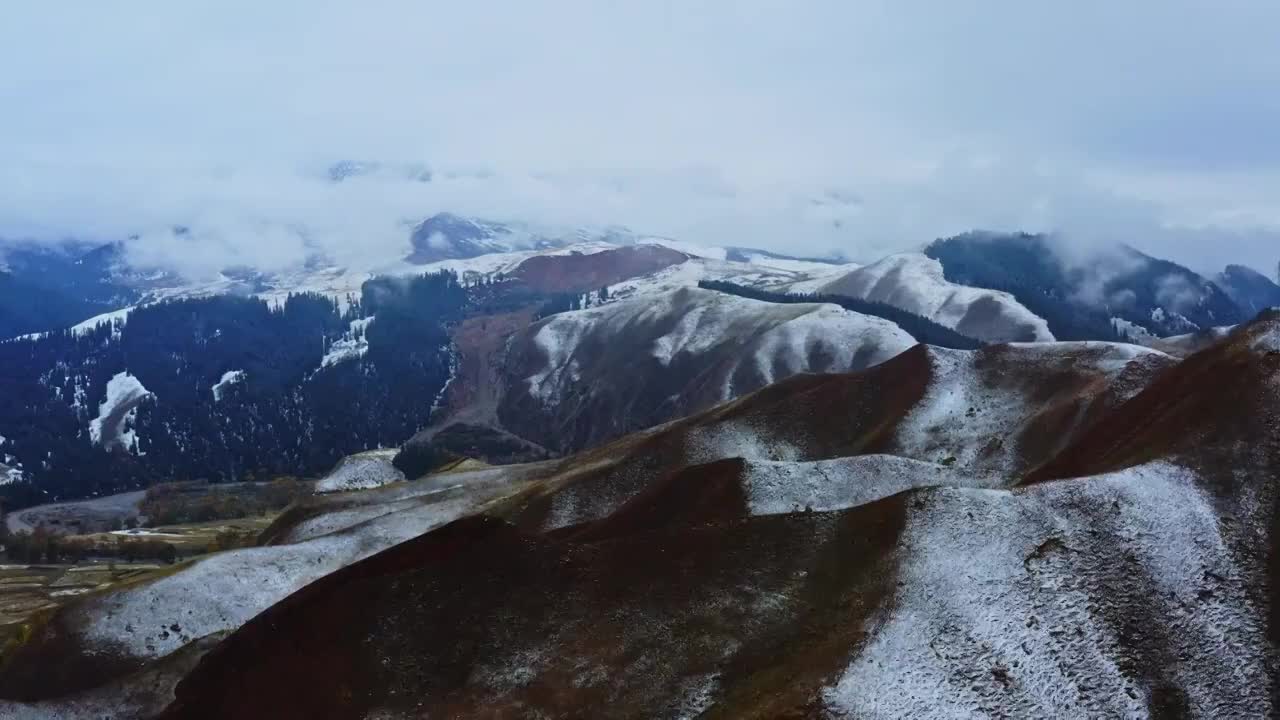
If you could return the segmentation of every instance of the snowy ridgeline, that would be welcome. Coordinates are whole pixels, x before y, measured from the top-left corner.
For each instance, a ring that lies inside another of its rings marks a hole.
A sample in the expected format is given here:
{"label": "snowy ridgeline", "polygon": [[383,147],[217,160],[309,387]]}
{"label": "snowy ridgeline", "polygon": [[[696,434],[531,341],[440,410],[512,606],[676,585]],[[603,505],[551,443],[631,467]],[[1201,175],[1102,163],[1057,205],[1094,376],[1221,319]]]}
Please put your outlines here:
{"label": "snowy ridgeline", "polygon": [[817,287],[809,287],[813,291],[847,296],[864,300],[884,303],[926,318],[936,323],[987,342],[1003,342],[1016,340],[1051,341],[1055,339],[1046,321],[1033,313],[1006,292],[960,285],[946,280],[942,263],[921,253],[901,253],[884,258]]}
{"label": "snowy ridgeline", "polygon": [[113,376],[106,386],[106,397],[100,405],[97,417],[91,420],[89,426],[90,440],[95,444],[124,447],[131,450],[135,448],[136,439],[132,430],[128,429],[136,415],[136,406],[142,399],[153,396],[137,378],[131,375],[125,370]]}
{"label": "snowy ridgeline", "polygon": [[[555,315],[539,327],[533,341],[546,359],[546,366],[525,379],[532,396],[549,405],[572,395],[570,386],[580,381],[590,368],[607,372],[612,368],[599,367],[599,356],[579,349],[593,347],[610,338],[626,337],[632,342],[648,342],[647,353],[665,368],[682,358],[712,362],[729,352],[733,355],[721,394],[724,401],[738,393],[729,381],[738,367],[749,366],[767,384],[799,372],[832,369],[844,371],[882,362],[915,344],[914,339],[893,323],[826,304],[782,304],[759,301],[691,287],[684,287],[643,297],[636,297],[592,309]],[[810,365],[813,357],[827,358],[827,365],[821,368]],[[650,339],[642,335],[645,329],[654,330]]]}

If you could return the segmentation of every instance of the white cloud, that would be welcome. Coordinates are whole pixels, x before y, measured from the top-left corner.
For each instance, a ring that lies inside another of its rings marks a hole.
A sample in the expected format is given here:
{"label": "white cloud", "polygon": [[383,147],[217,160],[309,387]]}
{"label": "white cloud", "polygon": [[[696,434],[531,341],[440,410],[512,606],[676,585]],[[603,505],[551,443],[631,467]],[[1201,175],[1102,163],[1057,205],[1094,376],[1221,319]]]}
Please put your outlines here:
{"label": "white cloud", "polygon": [[[441,210],[560,223],[626,224],[642,232],[808,253],[841,250],[863,259],[973,227],[1061,231],[1084,246],[1122,240],[1207,270],[1235,258],[1268,270],[1274,265],[1280,202],[1280,147],[1272,139],[1280,120],[1280,52],[1273,40],[1280,7],[1269,0],[1029,3],[1006,0],[966,3],[873,0],[796,3],[767,0],[680,2],[239,2],[28,4],[7,8],[0,44],[0,236],[141,236],[130,248],[137,256],[199,274],[222,264],[288,265],[311,248],[351,258],[396,252],[408,242],[405,223]],[[387,162],[386,171],[334,185],[324,175],[334,160]],[[416,164],[435,171],[430,184],[393,169]],[[174,239],[172,225],[191,227],[190,235]]]}

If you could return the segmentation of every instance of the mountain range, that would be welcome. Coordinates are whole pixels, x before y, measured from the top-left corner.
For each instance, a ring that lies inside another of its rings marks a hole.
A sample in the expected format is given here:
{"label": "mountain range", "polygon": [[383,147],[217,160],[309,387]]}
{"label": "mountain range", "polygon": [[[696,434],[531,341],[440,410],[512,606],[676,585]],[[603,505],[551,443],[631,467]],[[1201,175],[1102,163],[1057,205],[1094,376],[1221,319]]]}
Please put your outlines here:
{"label": "mountain range", "polygon": [[[1280,672],[1280,492],[1280,314],[1277,287],[1257,272],[1233,265],[1212,279],[1121,245],[1100,258],[1066,262],[1054,237],[968,233],[865,265],[643,236],[616,227],[558,232],[442,213],[413,228],[403,255],[349,269],[318,258],[291,273],[230,272],[203,284],[130,268],[121,245],[62,255],[28,248],[6,256],[13,283],[80,302],[55,320],[26,315],[0,348],[0,496],[9,508],[127,491],[175,480],[241,481],[294,475],[320,478],[247,546],[211,553],[138,581],[103,587],[44,608],[14,627],[0,653],[0,715],[7,717],[253,718],[566,717],[772,718],[1021,717],[1252,717],[1272,715]],[[33,268],[81,267],[82,280],[36,283]]]}
{"label": "mountain range", "polygon": [[1133,345],[1092,342],[1014,344],[959,352],[920,345],[861,372],[792,376],[735,400],[562,459],[437,474],[410,483],[388,476],[383,487],[317,496],[283,515],[254,548],[220,553],[156,581],[84,598],[39,622],[0,672],[0,695],[49,713],[84,709],[143,717],[394,717],[490,714],[620,717],[900,717],[918,714],[1125,715],[1168,717],[1266,716],[1277,659],[1274,630],[1277,427],[1280,313],[1269,311],[1185,360]]}

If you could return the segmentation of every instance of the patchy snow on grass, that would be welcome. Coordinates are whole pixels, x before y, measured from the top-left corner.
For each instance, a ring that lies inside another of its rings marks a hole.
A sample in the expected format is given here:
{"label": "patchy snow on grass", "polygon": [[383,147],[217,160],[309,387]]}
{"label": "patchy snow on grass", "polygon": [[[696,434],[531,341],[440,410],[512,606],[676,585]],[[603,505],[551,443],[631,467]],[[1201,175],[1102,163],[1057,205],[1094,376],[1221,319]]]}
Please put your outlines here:
{"label": "patchy snow on grass", "polygon": [[221,377],[218,383],[211,386],[211,392],[215,402],[221,401],[224,390],[231,385],[243,382],[247,376],[245,371],[241,370],[226,371]]}
{"label": "patchy snow on grass", "polygon": [[453,486],[432,491],[421,496],[389,502],[372,503],[334,512],[327,512],[299,523],[296,527],[290,530],[287,536],[287,543],[298,543],[333,534],[369,521],[396,513],[409,510],[422,505],[421,497],[451,493],[451,497],[443,498],[432,505],[441,513],[456,512],[459,517],[469,508],[475,505],[474,499],[465,495],[460,495],[455,492],[461,486]]}
{"label": "patchy snow on grass", "polygon": [[339,461],[332,471],[317,482],[314,489],[315,493],[337,492],[372,488],[405,480],[404,474],[391,463],[399,450],[394,448],[368,451],[348,456]]}
{"label": "patchy snow on grass", "polygon": [[[964,351],[930,347],[928,351],[932,369],[929,385],[924,397],[910,410],[897,429],[895,453],[922,460],[952,464],[958,469],[968,473],[1009,475],[1023,470],[1018,445],[1018,435],[1038,409],[1025,390],[995,377],[985,377],[978,367],[978,358],[998,350]],[[1057,364],[1069,357],[1079,372],[1095,371],[1100,379],[1113,380],[1133,362],[1174,361],[1168,355],[1145,347],[1121,343],[1093,342],[1054,342],[1050,343],[1009,343],[1007,361],[1023,368],[1041,363]],[[1136,394],[1142,383],[1135,383],[1129,392]]]}
{"label": "patchy snow on grass", "polygon": [[1082,361],[1104,373],[1111,374],[1118,372],[1131,362],[1143,358],[1159,358],[1174,360],[1171,356],[1162,351],[1138,344],[1100,341],[1061,341],[1050,343],[1008,343],[1009,347],[1018,349],[1024,356],[1050,359],[1068,354],[1080,355]]}
{"label": "patchy snow on grass", "polygon": [[1238,560],[1223,540],[1212,501],[1199,490],[1191,471],[1158,461],[1115,473],[1006,491],[941,488],[923,492],[911,502],[899,550],[901,565],[893,604],[876,623],[869,640],[823,697],[829,715],[842,718],[1099,717],[1149,717],[1151,710],[1151,674],[1165,673],[1165,681],[1185,692],[1190,717],[1271,717],[1271,686],[1261,638],[1265,627],[1264,611],[1249,601]]}
{"label": "patchy snow on grass", "polygon": [[[122,446],[128,449],[133,449],[136,439],[132,430],[123,430],[134,418],[136,410],[132,409],[122,415],[117,412],[121,407],[151,395],[137,378],[125,371],[117,374],[107,383],[105,398],[99,407],[98,416],[89,422],[89,430],[91,443],[98,444],[104,443],[104,432],[109,440],[113,437]],[[106,423],[113,420],[114,415],[114,427],[105,427]]]}
{"label": "patchy snow on grass", "polygon": [[1280,322],[1275,322],[1255,337],[1251,347],[1255,350],[1270,353],[1280,353]]}
{"label": "patchy snow on grass", "polygon": [[804,455],[802,449],[787,441],[779,439],[771,430],[739,420],[733,420],[712,425],[696,427],[690,431],[686,443],[686,463],[690,465],[707,463],[729,458],[739,457],[749,461],[766,461],[799,462]]}
{"label": "patchy snow on grass", "polygon": [[410,508],[387,514],[338,532],[295,544],[251,548],[222,552],[197,561],[178,572],[150,582],[94,596],[72,609],[77,618],[75,625],[90,654],[96,646],[143,659],[163,657],[194,640],[219,631],[235,629],[270,606],[317,579],[386,548],[418,536],[473,511],[499,491],[487,486],[484,491],[440,500],[425,497]]}
{"label": "patchy snow on grass", "polygon": [[930,347],[928,351],[932,370],[928,389],[919,403],[908,413],[899,426],[897,434],[898,452],[909,457],[950,464],[967,472],[983,471],[1012,474],[1011,459],[1016,455],[1016,448],[1003,446],[1014,441],[1014,431],[1019,421],[1028,414],[1025,402],[1019,393],[998,391],[985,385],[974,365],[975,352]]}
{"label": "patchy snow on grass", "polygon": [[166,533],[143,528],[135,528],[130,529],[110,531],[110,534],[129,537],[158,537],[179,538],[184,536],[180,534]]}
{"label": "patchy snow on grass", "polygon": [[753,460],[746,463],[744,483],[751,515],[781,514],[804,511],[831,511],[849,508],[875,501],[908,489],[937,485],[961,487],[994,487],[1006,481],[1000,476],[970,476],[943,465],[889,455],[874,454],[811,462],[782,462]]}
{"label": "patchy snow on grass", "polygon": [[295,543],[342,531],[368,521],[421,505],[427,498],[444,513],[450,504],[456,508],[461,503],[473,503],[500,494],[513,484],[521,481],[530,471],[528,466],[504,466],[472,471],[456,472],[430,476],[411,483],[398,483],[360,491],[343,498],[343,509],[325,512],[300,523],[286,534],[283,542]]}

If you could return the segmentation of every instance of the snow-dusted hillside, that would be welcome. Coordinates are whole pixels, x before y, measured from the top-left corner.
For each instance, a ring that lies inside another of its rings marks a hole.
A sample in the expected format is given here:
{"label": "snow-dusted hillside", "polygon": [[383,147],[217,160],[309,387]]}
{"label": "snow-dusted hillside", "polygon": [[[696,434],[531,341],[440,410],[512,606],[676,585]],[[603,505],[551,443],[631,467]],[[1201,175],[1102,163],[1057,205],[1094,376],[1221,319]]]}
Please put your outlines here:
{"label": "snow-dusted hillside", "polygon": [[[970,473],[1012,477],[1028,469],[1027,456],[1020,445],[1025,442],[1042,442],[1033,429],[1038,418],[1062,411],[1054,398],[1055,390],[1082,415],[1097,397],[1112,405],[1130,399],[1156,371],[1174,364],[1174,358],[1145,347],[1117,343],[1083,342],[1079,343],[1022,343],[980,351],[958,351],[929,347],[928,352],[931,367],[930,383],[922,399],[911,409],[895,432],[897,453],[909,457],[949,463]],[[1048,382],[1061,382],[1073,374],[1079,379],[1054,389]],[[1126,382],[1126,371],[1133,380]]]}
{"label": "snow-dusted hillside", "polygon": [[[700,281],[724,281],[755,288],[799,292],[796,288],[817,284],[826,284],[848,272],[857,265],[837,265],[799,261],[778,260],[767,256],[758,256],[757,260],[750,262],[727,261],[695,255],[683,263],[652,274],[619,283],[609,287],[609,294],[612,299],[619,300],[645,295],[660,294],[684,287],[696,287]],[[690,246],[682,243],[679,248],[683,252],[692,252]]]}
{"label": "snow-dusted hillside", "polygon": [[505,384],[507,388],[500,415],[519,435],[560,448],[581,447],[709,406],[801,372],[843,372],[877,364],[916,344],[910,335],[888,321],[851,312],[834,305],[768,303],[690,287],[636,296],[600,307],[555,315],[519,334],[510,342]]}
{"label": "snow-dusted hillside", "polygon": [[1178,688],[1180,717],[1271,717],[1267,651],[1261,641],[1266,618],[1248,595],[1249,562],[1233,550],[1209,497],[1194,474],[1170,463],[1155,462],[1110,474],[1043,485],[1020,491],[943,489],[921,494],[908,508],[899,552],[902,558],[895,601],[876,624],[875,633],[834,683],[822,690],[822,701],[832,717],[988,716],[990,707],[1010,717],[1161,717],[1165,690],[1148,683],[1143,676],[1156,673]]}
{"label": "snow-dusted hillside", "polygon": [[1025,341],[1050,341],[1054,339],[1045,320],[1033,314],[1007,293],[958,285],[945,280],[941,263],[920,253],[905,253],[890,256],[814,287],[812,282],[803,286],[817,292],[841,295],[889,304],[927,318],[970,337],[990,342]]}
{"label": "snow-dusted hillside", "polygon": [[[263,547],[227,552],[187,565],[158,580],[84,597],[40,622],[0,673],[10,698],[32,677],[57,677],[44,688],[117,687],[138,693],[173,717],[246,717],[270,708],[278,716],[399,717],[507,712],[555,717],[941,717],[1271,717],[1278,655],[1269,637],[1275,598],[1268,548],[1276,525],[1280,314],[1275,312],[1185,360],[1118,343],[1012,343],[964,353],[918,346],[861,373],[795,376],[723,405],[561,460],[435,476],[369,491],[312,496],[269,531]],[[133,670],[156,671],[199,637],[233,629],[200,663],[175,670],[182,684],[139,682]],[[627,353],[675,365],[697,341],[668,329]],[[108,716],[118,695],[105,695],[75,709]],[[55,691],[45,706],[0,703],[2,712],[63,708]],[[596,384],[579,368],[586,390],[622,392]]]}
{"label": "snow-dusted hillside", "polygon": [[367,489],[405,480],[405,475],[391,463],[399,449],[392,448],[370,451],[349,456],[341,460],[331,472],[316,483],[315,492],[320,493]]}

